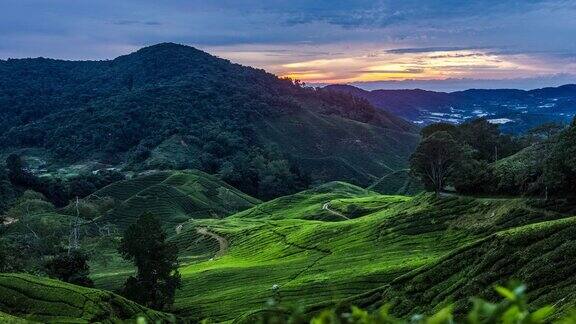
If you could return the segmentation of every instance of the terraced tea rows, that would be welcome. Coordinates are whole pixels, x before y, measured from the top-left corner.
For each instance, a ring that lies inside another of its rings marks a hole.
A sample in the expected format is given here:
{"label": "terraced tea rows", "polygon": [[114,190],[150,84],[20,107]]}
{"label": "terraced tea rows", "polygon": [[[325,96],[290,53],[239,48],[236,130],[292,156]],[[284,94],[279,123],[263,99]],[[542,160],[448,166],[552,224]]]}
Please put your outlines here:
{"label": "terraced tea rows", "polygon": [[203,218],[220,217],[251,207],[260,201],[237,190],[214,177],[199,171],[169,171],[159,172],[116,183],[106,187],[91,196],[96,197],[111,197],[120,203],[102,221],[117,224],[120,228],[124,228],[135,221],[143,212],[151,212],[160,217],[167,228],[173,228],[177,225],[186,221],[191,218]]}
{"label": "terraced tea rows", "polygon": [[143,317],[152,321],[173,319],[171,315],[148,309],[115,294],[95,289],[86,288],[65,283],[59,281],[22,274],[0,274],[0,311],[28,320],[46,323],[61,323],[65,322],[84,323],[100,322],[105,323],[113,323],[138,317]]}
{"label": "terraced tea rows", "polygon": [[[576,269],[573,260],[576,255],[576,217],[536,223],[498,232],[487,237],[457,249],[427,266],[417,269],[395,279],[388,285],[354,297],[347,301],[348,304],[369,307],[377,307],[385,303],[389,304],[398,315],[406,315],[415,313],[436,311],[448,305],[454,305],[456,314],[463,314],[470,305],[469,296],[477,296],[490,299],[497,299],[495,291],[491,288],[495,285],[507,285],[510,280],[519,280],[528,286],[528,295],[531,305],[535,308],[553,304],[560,311],[568,312],[576,306],[576,280],[573,275]],[[437,305],[433,309],[429,305]]]}
{"label": "terraced tea rows", "polygon": [[[188,265],[181,269],[185,287],[178,293],[175,309],[177,313],[189,316],[209,317],[219,320],[229,319],[248,311],[260,308],[272,294],[271,287],[279,284],[282,302],[287,305],[311,305],[346,299],[387,284],[413,270],[436,262],[456,249],[475,242],[501,229],[509,228],[504,221],[509,214],[521,213],[534,215],[526,222],[536,222],[559,216],[533,210],[522,200],[475,199],[454,197],[439,199],[429,196],[420,196],[414,199],[397,198],[397,202],[386,209],[357,219],[339,222],[327,222],[295,219],[275,220],[239,218],[234,217],[223,220],[199,220],[186,223],[183,231],[177,238],[181,244],[196,226],[206,227],[230,241],[230,251],[221,258]],[[461,222],[462,218],[484,220],[478,227],[466,227]]]}
{"label": "terraced tea rows", "polygon": [[[263,307],[272,294],[272,285],[278,285],[283,306],[298,305],[312,307],[338,301],[353,300],[359,303],[375,303],[374,296],[382,296],[383,288],[419,269],[426,269],[455,253],[464,246],[479,244],[495,233],[524,225],[556,220],[565,215],[539,209],[530,201],[523,199],[483,199],[452,196],[437,198],[432,195],[420,195],[413,198],[402,196],[385,196],[343,183],[331,183],[315,189],[271,201],[224,219],[196,219],[185,222],[170,239],[179,246],[181,253],[183,288],[178,291],[174,307],[176,314],[194,319],[211,318],[217,320],[229,320]],[[127,274],[111,271],[96,274],[98,285],[110,289],[118,287]],[[322,208],[326,201],[330,202],[331,209],[353,216],[355,211],[358,218],[348,220],[324,221],[314,219],[333,220],[327,217],[318,217],[324,212]],[[216,236],[227,241],[227,252],[222,256]],[[477,251],[477,256],[488,251]]]}
{"label": "terraced tea rows", "polygon": [[263,203],[255,207],[230,217],[235,218],[264,219],[274,220],[285,219],[306,219],[311,220],[342,221],[343,217],[336,215],[326,208],[323,208],[324,204],[333,202],[337,200],[359,198],[382,197],[374,192],[343,182],[331,182],[315,188],[297,193],[296,194],[282,197]]}

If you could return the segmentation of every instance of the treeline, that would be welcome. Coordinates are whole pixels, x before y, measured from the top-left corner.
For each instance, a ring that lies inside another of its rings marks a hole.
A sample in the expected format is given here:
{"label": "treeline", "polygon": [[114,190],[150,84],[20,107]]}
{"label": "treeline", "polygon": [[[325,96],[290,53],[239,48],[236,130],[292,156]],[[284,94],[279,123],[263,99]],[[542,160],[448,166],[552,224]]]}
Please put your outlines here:
{"label": "treeline", "polygon": [[459,125],[454,125],[442,123],[430,125],[422,129],[421,134],[423,139],[411,157],[411,172],[422,181],[427,189],[438,193],[450,188],[461,194],[500,195],[526,195],[545,197],[573,198],[576,194],[576,185],[573,180],[576,173],[576,128],[574,122],[568,128],[555,124],[544,124],[532,130],[526,135],[515,137],[500,133],[497,125],[490,124],[486,119],[478,119]]}

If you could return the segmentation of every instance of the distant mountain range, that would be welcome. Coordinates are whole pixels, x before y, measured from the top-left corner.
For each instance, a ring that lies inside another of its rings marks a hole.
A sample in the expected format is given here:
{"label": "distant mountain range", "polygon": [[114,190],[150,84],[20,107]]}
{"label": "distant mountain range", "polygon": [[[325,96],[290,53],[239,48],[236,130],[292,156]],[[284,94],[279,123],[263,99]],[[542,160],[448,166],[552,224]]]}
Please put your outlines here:
{"label": "distant mountain range", "polygon": [[348,93],[367,100],[375,106],[418,124],[424,125],[437,122],[461,123],[467,119],[484,117],[494,123],[501,124],[502,130],[513,133],[519,133],[544,122],[552,122],[565,123],[570,121],[576,113],[576,84],[563,85],[565,86],[538,89],[529,91],[509,89],[486,90],[474,89],[449,93],[429,91],[417,89],[411,90],[378,90],[368,91],[349,85],[330,85],[323,88]]}
{"label": "distant mountain range", "polygon": [[242,183],[262,181],[271,173],[277,175],[286,174],[282,160],[289,160],[291,170],[298,167],[317,181],[346,180],[357,184],[366,185],[392,171],[405,168],[410,154],[418,141],[417,127],[401,118],[348,95],[302,87],[261,70],[235,64],[188,46],[165,43],[144,48],[134,53],[106,61],[65,61],[41,58],[0,60],[0,155],[15,152],[40,159],[41,169],[47,172],[69,165],[103,163],[109,166],[138,170],[196,168],[212,173],[227,174],[242,190]]}

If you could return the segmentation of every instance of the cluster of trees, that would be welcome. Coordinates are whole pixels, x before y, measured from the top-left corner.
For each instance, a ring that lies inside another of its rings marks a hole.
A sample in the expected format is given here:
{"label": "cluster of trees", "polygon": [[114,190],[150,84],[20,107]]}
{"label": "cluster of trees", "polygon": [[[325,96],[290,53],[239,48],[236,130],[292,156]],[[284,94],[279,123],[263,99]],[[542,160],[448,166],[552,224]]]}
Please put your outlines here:
{"label": "cluster of trees", "polygon": [[519,194],[571,196],[576,195],[574,183],[570,181],[576,174],[576,162],[574,157],[576,152],[576,132],[574,124],[568,128],[555,124],[544,124],[532,130],[525,136],[514,137],[500,133],[497,125],[490,124],[486,119],[478,119],[459,125],[454,125],[442,123],[430,125],[422,129],[422,140],[410,159],[412,173],[420,179],[428,190],[438,193],[452,186],[457,192],[465,194],[494,194],[515,195]]}
{"label": "cluster of trees", "polygon": [[281,154],[273,147],[268,147],[264,149],[254,149],[247,153],[239,153],[224,161],[218,166],[217,173],[223,180],[242,191],[261,199],[266,200],[289,194],[307,189],[311,183],[311,178],[309,174],[302,171],[298,166],[283,158]]}
{"label": "cluster of trees", "polygon": [[[52,203],[57,207],[61,207],[65,206],[75,197],[84,198],[97,190],[114,182],[122,180],[126,177],[120,172],[109,170],[105,170],[96,174],[85,174],[72,177],[65,180],[57,178],[47,177],[39,177],[28,171],[25,164],[20,156],[16,154],[10,154],[6,161],[6,169],[0,166],[0,196],[7,197],[7,201],[11,201],[11,196],[16,196],[18,190],[32,190],[41,193]],[[3,206],[0,203],[0,212]],[[11,184],[12,188],[8,185]]]}
{"label": "cluster of trees", "polygon": [[487,181],[489,164],[498,160],[509,156],[517,152],[526,146],[526,141],[511,136],[502,134],[496,125],[489,123],[486,119],[480,118],[458,125],[443,123],[429,125],[420,131],[423,139],[411,157],[411,171],[421,179],[427,189],[440,192],[448,185],[452,185],[460,192],[470,193],[483,191],[485,182]]}
{"label": "cluster of trees", "polygon": [[550,194],[558,196],[567,196],[570,198],[576,198],[576,119],[573,120],[571,127],[563,131],[553,138],[546,151],[546,157],[542,162],[540,171],[540,176],[535,182],[541,183],[547,195]]}

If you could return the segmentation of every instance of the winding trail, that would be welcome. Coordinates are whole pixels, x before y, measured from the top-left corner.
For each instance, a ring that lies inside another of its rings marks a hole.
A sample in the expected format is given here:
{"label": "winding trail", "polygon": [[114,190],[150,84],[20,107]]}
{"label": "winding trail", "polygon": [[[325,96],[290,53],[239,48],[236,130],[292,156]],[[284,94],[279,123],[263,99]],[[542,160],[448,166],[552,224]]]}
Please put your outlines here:
{"label": "winding trail", "polygon": [[348,220],[351,219],[341,213],[334,210],[330,209],[331,202],[327,202],[323,204],[322,209],[323,210],[325,210],[337,216],[346,219],[344,220]]}
{"label": "winding trail", "polygon": [[205,236],[209,236],[217,240],[219,244],[219,251],[215,254],[214,258],[216,258],[222,256],[227,252],[229,245],[228,241],[223,237],[219,235],[209,231],[206,227],[200,227],[196,229],[197,233]]}

